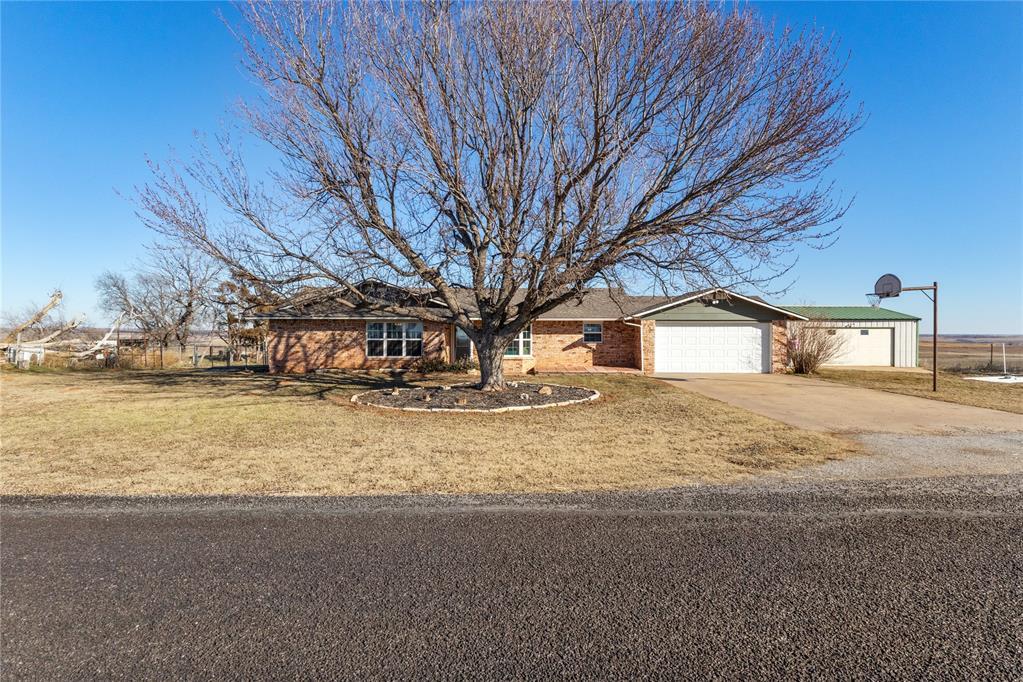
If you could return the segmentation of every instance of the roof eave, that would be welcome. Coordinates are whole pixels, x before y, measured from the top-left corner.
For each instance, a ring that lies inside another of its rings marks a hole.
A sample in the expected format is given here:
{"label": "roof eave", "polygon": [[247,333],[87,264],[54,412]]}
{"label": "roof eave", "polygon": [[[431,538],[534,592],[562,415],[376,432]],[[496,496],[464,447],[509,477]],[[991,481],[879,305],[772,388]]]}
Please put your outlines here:
{"label": "roof eave", "polygon": [[722,288],[714,288],[688,294],[668,302],[628,315],[626,319],[636,319],[645,317],[657,312],[690,302],[704,297],[711,293],[722,291],[729,296],[743,300],[751,304],[780,313],[797,320],[807,321],[809,318],[795,312]]}

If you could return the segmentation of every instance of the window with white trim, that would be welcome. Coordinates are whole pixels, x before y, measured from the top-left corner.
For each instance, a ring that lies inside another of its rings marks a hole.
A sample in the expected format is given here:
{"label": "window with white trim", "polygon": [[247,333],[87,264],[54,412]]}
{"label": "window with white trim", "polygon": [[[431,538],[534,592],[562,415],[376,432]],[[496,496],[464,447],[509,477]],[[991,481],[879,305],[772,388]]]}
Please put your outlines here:
{"label": "window with white trim", "polygon": [[366,354],[370,357],[417,357],[422,356],[423,344],[423,326],[421,322],[369,322],[366,328],[367,343]]}
{"label": "window with white trim", "polygon": [[531,356],[531,325],[521,331],[513,341],[507,347],[504,354],[506,356]]}
{"label": "window with white trim", "polygon": [[603,339],[603,334],[602,323],[598,322],[592,323],[587,322],[583,324],[583,341],[586,343],[602,343]]}

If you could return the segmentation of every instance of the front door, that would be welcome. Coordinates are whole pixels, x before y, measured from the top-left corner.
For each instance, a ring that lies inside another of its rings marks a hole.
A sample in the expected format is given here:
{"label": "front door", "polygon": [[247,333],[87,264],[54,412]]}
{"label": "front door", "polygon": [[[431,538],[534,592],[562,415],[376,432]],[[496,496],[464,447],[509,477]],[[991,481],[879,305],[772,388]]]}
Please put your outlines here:
{"label": "front door", "polygon": [[455,362],[464,361],[469,361],[472,357],[472,345],[471,341],[464,331],[456,327],[454,338],[454,356]]}

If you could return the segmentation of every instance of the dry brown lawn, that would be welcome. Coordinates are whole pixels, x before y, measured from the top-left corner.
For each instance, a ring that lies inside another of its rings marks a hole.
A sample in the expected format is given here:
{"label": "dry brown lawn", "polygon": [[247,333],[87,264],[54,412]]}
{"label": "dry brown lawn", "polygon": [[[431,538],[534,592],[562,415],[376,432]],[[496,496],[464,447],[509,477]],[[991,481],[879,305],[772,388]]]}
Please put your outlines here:
{"label": "dry brown lawn", "polygon": [[939,372],[937,393],[932,391],[932,377],[930,373],[833,369],[822,369],[819,373],[820,378],[858,386],[925,398],[1023,414],[1023,384],[998,384],[964,379],[954,374]]}
{"label": "dry brown lawn", "polygon": [[[2,492],[8,494],[363,494],[523,492],[654,488],[731,480],[766,470],[796,467],[846,455],[853,447],[839,438],[802,431],[656,381],[634,376],[543,376],[543,380],[596,387],[604,396],[593,403],[538,411],[495,414],[429,414],[396,412],[352,405],[348,400],[354,392],[391,384],[391,378],[352,375],[278,376],[207,370],[178,371],[6,371],[0,379],[3,407]],[[455,377],[408,382],[421,383],[466,380]]]}

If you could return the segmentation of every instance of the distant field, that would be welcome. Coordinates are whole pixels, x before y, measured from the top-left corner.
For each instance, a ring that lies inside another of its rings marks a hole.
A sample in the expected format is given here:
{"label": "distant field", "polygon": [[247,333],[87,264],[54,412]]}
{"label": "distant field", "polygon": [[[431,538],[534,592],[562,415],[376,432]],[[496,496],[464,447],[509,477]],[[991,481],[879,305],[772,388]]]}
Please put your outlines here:
{"label": "distant field", "polygon": [[[1017,336],[994,337],[990,336],[939,336],[938,351],[938,368],[950,371],[984,371],[1001,373],[1002,369],[1002,353],[1001,344],[1005,342],[1006,358],[1009,371],[1017,373],[1023,372],[1023,337]],[[932,367],[932,345],[930,337],[920,335],[920,366],[928,368]]]}

